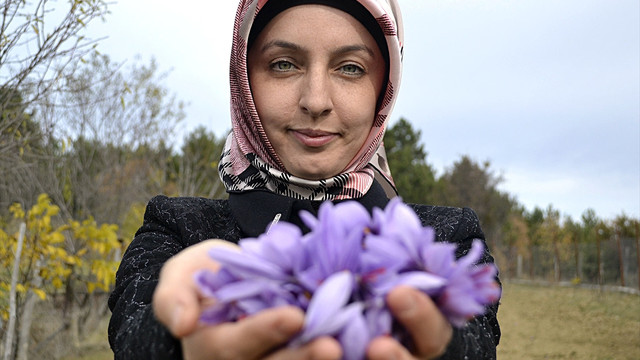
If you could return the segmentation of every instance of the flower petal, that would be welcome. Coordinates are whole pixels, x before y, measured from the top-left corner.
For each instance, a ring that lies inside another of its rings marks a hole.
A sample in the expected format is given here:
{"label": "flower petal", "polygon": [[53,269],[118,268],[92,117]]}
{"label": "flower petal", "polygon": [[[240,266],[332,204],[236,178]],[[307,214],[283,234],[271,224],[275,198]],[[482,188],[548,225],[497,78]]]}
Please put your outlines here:
{"label": "flower petal", "polygon": [[387,307],[383,296],[380,296],[369,299],[368,303],[369,305],[365,312],[365,317],[371,338],[391,334],[393,318]]}
{"label": "flower petal", "polygon": [[340,316],[340,312],[344,307],[351,295],[354,280],[353,276],[350,272],[344,271],[335,274],[326,279],[312,296],[306,314],[303,333],[301,336],[301,341],[306,342],[320,335],[327,335],[339,330],[345,320],[344,315]]}
{"label": "flower petal", "polygon": [[338,337],[338,339],[342,346],[343,352],[343,359],[348,360],[359,360],[364,359],[367,346],[371,339],[367,325],[367,324],[361,312],[355,316],[351,317],[349,322],[346,325]]}
{"label": "flower petal", "polygon": [[251,278],[256,276],[274,279],[285,280],[288,276],[276,265],[254,255],[225,248],[219,247],[209,251],[210,257],[218,262],[226,268],[231,273],[237,276],[245,278]]}
{"label": "flower petal", "polygon": [[418,271],[412,271],[399,274],[398,279],[398,285],[405,285],[413,287],[422,291],[428,294],[434,294],[444,286],[446,285],[447,281],[445,278],[432,274],[426,272]]}

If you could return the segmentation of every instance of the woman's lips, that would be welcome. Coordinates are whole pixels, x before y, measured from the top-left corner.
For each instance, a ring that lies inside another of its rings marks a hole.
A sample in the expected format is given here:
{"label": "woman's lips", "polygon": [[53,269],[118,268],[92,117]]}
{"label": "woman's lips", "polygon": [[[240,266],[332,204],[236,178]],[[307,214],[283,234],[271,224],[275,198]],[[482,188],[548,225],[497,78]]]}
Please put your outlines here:
{"label": "woman's lips", "polygon": [[293,135],[304,145],[310,147],[320,147],[325,145],[334,139],[338,134],[329,132],[324,131],[307,129],[301,129],[299,130],[293,130]]}

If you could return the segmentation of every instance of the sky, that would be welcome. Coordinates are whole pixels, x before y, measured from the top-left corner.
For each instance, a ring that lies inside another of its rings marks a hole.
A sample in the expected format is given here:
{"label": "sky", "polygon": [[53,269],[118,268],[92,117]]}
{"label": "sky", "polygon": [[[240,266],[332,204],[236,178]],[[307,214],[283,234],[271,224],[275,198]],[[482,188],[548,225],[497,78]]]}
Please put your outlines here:
{"label": "sky", "polygon": [[[440,176],[465,154],[480,163],[489,161],[494,172],[503,178],[500,189],[512,195],[529,210],[551,206],[576,220],[590,207],[600,218],[610,219],[622,213],[640,218],[640,0],[400,0],[405,32],[403,79],[391,124],[402,116],[421,132],[428,161]],[[116,61],[128,62],[156,60],[161,70],[170,71],[165,85],[187,104],[187,117],[177,133],[177,142],[200,124],[222,136],[230,130],[228,70],[232,28],[237,1],[180,1],[122,0],[110,6],[111,13],[104,23],[90,23],[89,34],[92,38],[104,37],[98,49]]]}

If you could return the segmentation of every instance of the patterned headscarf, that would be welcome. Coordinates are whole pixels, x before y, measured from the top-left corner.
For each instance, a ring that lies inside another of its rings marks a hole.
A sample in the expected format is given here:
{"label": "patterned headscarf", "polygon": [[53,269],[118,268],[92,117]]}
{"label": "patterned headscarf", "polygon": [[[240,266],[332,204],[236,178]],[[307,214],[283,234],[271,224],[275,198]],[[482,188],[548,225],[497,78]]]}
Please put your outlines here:
{"label": "patterned headscarf", "polygon": [[378,23],[386,40],[388,51],[388,73],[385,93],[379,104],[372,128],[363,146],[343,172],[331,178],[320,180],[309,180],[300,178],[287,173],[281,161],[269,141],[260,121],[250,88],[247,65],[248,40],[256,16],[268,1],[286,1],[284,0],[241,0],[236,14],[231,55],[230,72],[232,133],[228,136],[219,166],[220,176],[228,192],[234,193],[255,190],[266,190],[279,194],[299,199],[316,200],[338,200],[359,198],[370,188],[375,178],[382,185],[389,197],[395,195],[395,188],[387,163],[382,141],[387,121],[396,99],[401,76],[403,39],[402,22],[397,0],[357,0],[371,15]]}

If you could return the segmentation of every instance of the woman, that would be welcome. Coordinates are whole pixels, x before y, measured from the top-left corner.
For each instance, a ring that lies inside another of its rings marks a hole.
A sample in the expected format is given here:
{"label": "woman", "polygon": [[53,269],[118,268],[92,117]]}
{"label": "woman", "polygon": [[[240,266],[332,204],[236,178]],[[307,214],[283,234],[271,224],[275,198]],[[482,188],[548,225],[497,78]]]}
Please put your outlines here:
{"label": "woman", "polygon": [[[232,128],[218,169],[229,194],[229,200],[155,197],[148,205],[144,223],[124,256],[109,303],[113,314],[109,328],[109,340],[117,359],[339,359],[343,351],[334,339],[326,337],[297,348],[283,346],[302,329],[303,315],[298,309],[285,307],[267,310],[234,323],[206,327],[198,322],[200,311],[207,306],[192,280],[195,272],[202,269],[217,270],[218,266],[207,255],[208,251],[246,237],[258,237],[275,219],[291,222],[308,231],[297,216],[300,209],[316,213],[321,201],[357,200],[368,209],[383,208],[394,194],[393,183],[386,164],[381,140],[388,115],[394,103],[400,77],[402,46],[401,18],[395,0],[242,0],[237,11],[231,60]],[[368,346],[368,359],[461,358],[493,358],[500,335],[496,318],[497,304],[488,308],[486,314],[472,320],[462,329],[453,329],[428,296],[412,288],[398,287],[389,294],[386,303],[396,319],[411,335],[414,346],[409,350],[390,337],[375,338]],[[457,256],[464,255],[474,238],[484,238],[472,210],[415,205],[414,209],[425,224],[436,228],[438,240],[459,243]],[[481,261],[493,262],[487,251]]]}

